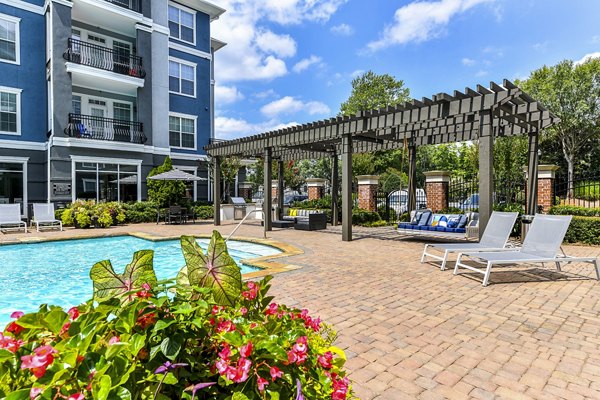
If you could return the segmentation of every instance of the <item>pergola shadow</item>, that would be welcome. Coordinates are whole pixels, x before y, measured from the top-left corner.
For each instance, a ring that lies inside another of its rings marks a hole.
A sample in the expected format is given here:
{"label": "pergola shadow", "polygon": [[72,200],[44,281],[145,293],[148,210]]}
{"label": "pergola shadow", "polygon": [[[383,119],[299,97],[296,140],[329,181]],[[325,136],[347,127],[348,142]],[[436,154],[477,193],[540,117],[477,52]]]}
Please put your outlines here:
{"label": "pergola shadow", "polygon": [[[272,202],[271,185],[273,160],[278,163],[278,193],[283,193],[283,167],[285,161],[332,157],[332,215],[338,215],[337,204],[339,184],[338,162],[341,160],[342,240],[349,241],[353,239],[352,217],[352,154],[365,153],[403,148],[407,148],[409,157],[408,210],[416,209],[416,146],[478,140],[479,150],[479,194],[480,232],[484,231],[492,211],[493,191],[493,153],[494,139],[501,136],[529,135],[528,177],[537,177],[539,135],[542,130],[556,123],[560,120],[538,102],[507,79],[501,85],[491,82],[488,88],[477,84],[476,89],[466,88],[463,92],[456,90],[453,94],[441,93],[393,107],[362,112],[354,116],[337,117],[228,141],[213,143],[205,147],[208,154],[214,158],[214,189],[215,225],[220,225],[220,195],[221,188],[220,159],[233,156],[262,158],[264,162],[264,188],[265,232],[272,229]],[[535,179],[528,179],[526,213],[535,214],[537,206],[537,187]],[[278,196],[278,211],[283,210],[283,196]]]}

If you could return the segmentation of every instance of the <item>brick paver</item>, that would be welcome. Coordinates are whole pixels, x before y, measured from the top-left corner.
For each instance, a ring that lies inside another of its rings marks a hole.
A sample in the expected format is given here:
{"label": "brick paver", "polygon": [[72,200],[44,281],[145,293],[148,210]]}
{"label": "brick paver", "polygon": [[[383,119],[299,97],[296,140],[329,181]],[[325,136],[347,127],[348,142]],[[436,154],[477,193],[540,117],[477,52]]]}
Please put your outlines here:
{"label": "brick paver", "polygon": [[[563,273],[536,267],[500,268],[492,273],[490,287],[482,288],[481,276],[468,273],[453,277],[451,270],[442,272],[433,265],[418,263],[423,246],[421,242],[401,240],[389,229],[356,230],[354,242],[342,242],[339,229],[330,228],[326,231],[308,232],[289,229],[270,232],[268,238],[295,245],[305,252],[282,260],[304,268],[276,275],[273,281],[273,292],[278,302],[309,309],[311,313],[334,325],[339,334],[337,344],[345,350],[349,359],[347,364],[356,394],[360,399],[522,399],[600,399],[600,287],[590,265],[563,266]],[[208,233],[215,227],[205,222],[197,225],[170,226],[147,224],[110,228],[110,233],[136,231],[165,236]],[[0,242],[23,238],[77,236],[107,232],[70,229],[62,233],[56,232],[2,235]],[[565,246],[568,254],[585,256],[600,254],[599,247]],[[256,224],[241,227],[237,236],[260,238],[263,230]],[[230,233],[235,225],[227,224],[218,229],[225,234]]]}

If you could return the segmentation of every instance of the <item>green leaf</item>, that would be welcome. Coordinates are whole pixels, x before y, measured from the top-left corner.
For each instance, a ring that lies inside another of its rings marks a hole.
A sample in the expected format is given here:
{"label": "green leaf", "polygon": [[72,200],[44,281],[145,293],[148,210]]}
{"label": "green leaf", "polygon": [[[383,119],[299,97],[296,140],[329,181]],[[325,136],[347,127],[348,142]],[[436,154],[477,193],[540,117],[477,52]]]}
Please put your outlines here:
{"label": "green leaf", "polygon": [[215,302],[220,305],[233,306],[236,300],[240,295],[242,285],[240,269],[228,253],[226,244],[219,232],[214,230],[208,249],[208,253],[205,257],[202,250],[193,236],[181,236],[181,245],[183,254],[186,261],[187,275],[190,284],[201,287],[211,288]]}
{"label": "green leaf", "polygon": [[7,360],[11,360],[15,358],[15,354],[5,349],[0,349],[0,363]]}
{"label": "green leaf", "polygon": [[93,396],[94,400],[107,400],[111,390],[112,382],[110,376],[104,374],[100,379],[98,383],[94,385]]}
{"label": "green leaf", "polygon": [[7,396],[6,396],[4,400],[29,400],[30,398],[29,393],[30,395],[30,389],[23,389],[11,393]]}
{"label": "green leaf", "polygon": [[41,313],[29,313],[31,314],[26,314],[19,318],[19,320],[18,324],[24,328],[33,329],[37,329],[43,327],[42,322]]}
{"label": "green leaf", "polygon": [[131,400],[131,394],[129,390],[123,387],[119,387],[112,391],[109,397],[109,400]]}
{"label": "green leaf", "polygon": [[44,319],[44,324],[49,330],[55,334],[57,334],[61,331],[63,326],[68,319],[68,314],[63,311],[64,310],[59,309],[55,309],[48,313]]}
{"label": "green leaf", "polygon": [[129,341],[130,345],[130,350],[133,356],[136,356],[143,347],[145,346],[146,342],[146,336],[141,334],[134,334]]}
{"label": "green leaf", "polygon": [[148,284],[152,287],[156,286],[157,280],[153,267],[153,256],[154,252],[151,250],[143,250],[134,253],[132,262],[128,264],[123,274],[117,274],[114,270],[109,260],[102,261],[95,264],[90,271],[90,278],[92,279],[94,288],[94,298],[99,301],[103,299],[118,298],[122,298],[127,294],[133,291],[141,290],[144,283]]}
{"label": "green leaf", "polygon": [[244,394],[240,392],[233,393],[232,400],[249,400],[249,398]]}
{"label": "green leaf", "polygon": [[176,337],[166,337],[162,342],[160,346],[161,351],[168,359],[173,360],[176,358],[181,348],[182,343],[180,339]]}
{"label": "green leaf", "polygon": [[129,343],[115,343],[113,344],[108,346],[105,356],[108,360],[114,357],[127,347],[129,347]]}
{"label": "green leaf", "polygon": [[280,398],[280,396],[278,392],[274,392],[274,391],[267,390],[267,392],[270,396],[270,400],[279,400]]}

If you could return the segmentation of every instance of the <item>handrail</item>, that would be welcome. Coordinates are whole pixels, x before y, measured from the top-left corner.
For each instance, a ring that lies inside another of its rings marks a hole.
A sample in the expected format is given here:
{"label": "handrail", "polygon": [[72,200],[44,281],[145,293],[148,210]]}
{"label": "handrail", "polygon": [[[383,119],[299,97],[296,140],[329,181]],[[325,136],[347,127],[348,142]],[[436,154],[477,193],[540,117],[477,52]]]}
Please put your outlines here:
{"label": "handrail", "polygon": [[144,134],[143,129],[143,124],[139,122],[115,119],[70,113],[69,116],[69,123],[65,129],[65,134],[71,137],[134,143],[143,144],[148,140]]}
{"label": "handrail", "polygon": [[[226,243],[233,235],[252,213],[259,212],[263,212],[263,210],[261,209],[254,209],[256,210],[252,210],[246,214],[246,215],[238,224],[234,229],[227,237],[225,240]],[[266,240],[266,230],[264,233],[264,237]],[[263,219],[264,221],[264,217],[263,215]]]}

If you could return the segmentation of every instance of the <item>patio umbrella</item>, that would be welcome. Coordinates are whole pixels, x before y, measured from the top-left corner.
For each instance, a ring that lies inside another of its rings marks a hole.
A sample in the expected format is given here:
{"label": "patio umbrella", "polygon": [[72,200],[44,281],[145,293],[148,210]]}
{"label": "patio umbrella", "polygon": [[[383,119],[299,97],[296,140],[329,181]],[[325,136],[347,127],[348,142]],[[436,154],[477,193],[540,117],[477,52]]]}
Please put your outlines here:
{"label": "patio umbrella", "polygon": [[146,178],[152,180],[175,181],[204,181],[208,179],[202,178],[188,173],[177,169],[175,169],[156,175]]}

